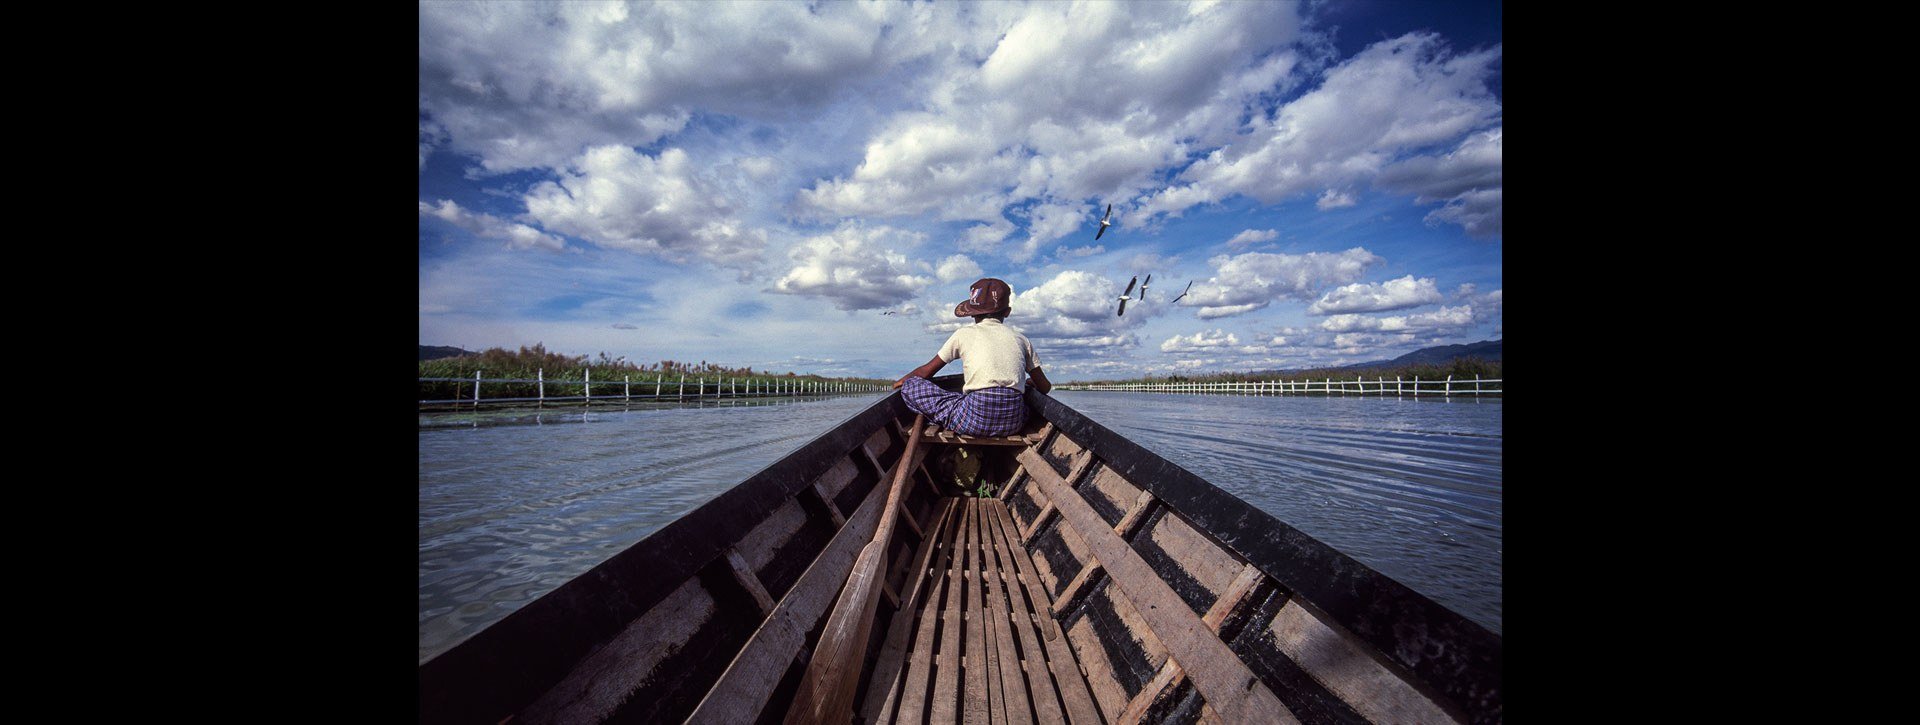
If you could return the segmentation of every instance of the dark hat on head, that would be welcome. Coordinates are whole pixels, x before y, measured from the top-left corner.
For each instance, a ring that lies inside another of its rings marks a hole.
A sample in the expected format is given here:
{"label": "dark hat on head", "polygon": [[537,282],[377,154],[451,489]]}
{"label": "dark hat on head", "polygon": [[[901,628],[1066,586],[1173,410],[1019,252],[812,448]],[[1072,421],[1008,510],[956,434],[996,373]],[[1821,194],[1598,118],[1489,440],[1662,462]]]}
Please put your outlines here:
{"label": "dark hat on head", "polygon": [[969,298],[955,307],[955,317],[965,317],[994,314],[1010,310],[1011,289],[1004,281],[993,278],[982,278],[971,285]]}

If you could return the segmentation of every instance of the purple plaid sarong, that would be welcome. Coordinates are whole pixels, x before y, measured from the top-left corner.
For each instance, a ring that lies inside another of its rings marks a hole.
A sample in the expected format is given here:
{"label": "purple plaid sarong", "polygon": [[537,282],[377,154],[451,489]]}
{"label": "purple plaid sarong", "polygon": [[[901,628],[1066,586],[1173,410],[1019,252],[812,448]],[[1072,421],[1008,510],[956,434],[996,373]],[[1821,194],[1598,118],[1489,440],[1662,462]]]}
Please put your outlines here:
{"label": "purple plaid sarong", "polygon": [[1017,433],[1025,422],[1026,410],[1021,391],[999,387],[979,389],[968,393],[950,392],[923,378],[909,376],[901,387],[902,397],[909,408],[948,429],[970,436],[1005,436]]}

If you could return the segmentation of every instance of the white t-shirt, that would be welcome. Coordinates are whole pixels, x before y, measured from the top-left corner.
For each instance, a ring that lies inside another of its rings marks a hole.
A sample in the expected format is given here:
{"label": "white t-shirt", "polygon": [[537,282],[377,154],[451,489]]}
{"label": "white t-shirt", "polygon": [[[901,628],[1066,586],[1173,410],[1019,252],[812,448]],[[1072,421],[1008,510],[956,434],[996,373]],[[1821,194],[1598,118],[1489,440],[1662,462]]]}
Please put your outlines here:
{"label": "white t-shirt", "polygon": [[1023,335],[1009,328],[998,319],[989,318],[956,330],[937,353],[943,363],[963,358],[963,392],[992,387],[1005,387],[1024,392],[1029,370],[1040,365],[1030,341]]}

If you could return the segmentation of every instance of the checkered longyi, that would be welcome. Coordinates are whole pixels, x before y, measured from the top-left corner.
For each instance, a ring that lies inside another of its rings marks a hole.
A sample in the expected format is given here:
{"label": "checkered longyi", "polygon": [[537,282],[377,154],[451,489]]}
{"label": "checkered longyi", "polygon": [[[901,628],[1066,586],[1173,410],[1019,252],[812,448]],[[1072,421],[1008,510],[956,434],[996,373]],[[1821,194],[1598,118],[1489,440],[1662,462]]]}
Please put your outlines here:
{"label": "checkered longyi", "polygon": [[910,377],[902,384],[901,393],[909,408],[925,415],[930,420],[964,435],[981,436],[1005,436],[1017,433],[1025,422],[1026,410],[1021,392],[1010,388],[985,388],[966,393],[950,392],[923,378]]}

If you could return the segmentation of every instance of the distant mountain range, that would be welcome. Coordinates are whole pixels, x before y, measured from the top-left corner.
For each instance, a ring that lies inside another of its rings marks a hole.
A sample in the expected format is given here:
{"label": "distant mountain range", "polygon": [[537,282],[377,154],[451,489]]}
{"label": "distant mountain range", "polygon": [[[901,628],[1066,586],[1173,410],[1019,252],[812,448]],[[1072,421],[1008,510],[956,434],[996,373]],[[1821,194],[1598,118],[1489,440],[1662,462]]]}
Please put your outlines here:
{"label": "distant mountain range", "polygon": [[1388,360],[1376,360],[1337,366],[1322,366],[1292,369],[1252,371],[1253,375],[1273,374],[1278,375],[1293,374],[1309,370],[1353,370],[1369,368],[1419,364],[1444,365],[1457,358],[1474,357],[1486,361],[1501,361],[1502,340],[1488,340],[1473,343],[1448,345],[1425,348]]}
{"label": "distant mountain range", "polygon": [[477,354],[457,347],[419,345],[419,361],[453,357],[472,354]]}
{"label": "distant mountain range", "polygon": [[1487,361],[1500,361],[1502,357],[1502,340],[1488,340],[1474,343],[1447,345],[1425,348],[1388,360],[1379,360],[1339,366],[1331,369],[1351,369],[1418,364],[1444,364],[1458,358],[1475,357]]}

